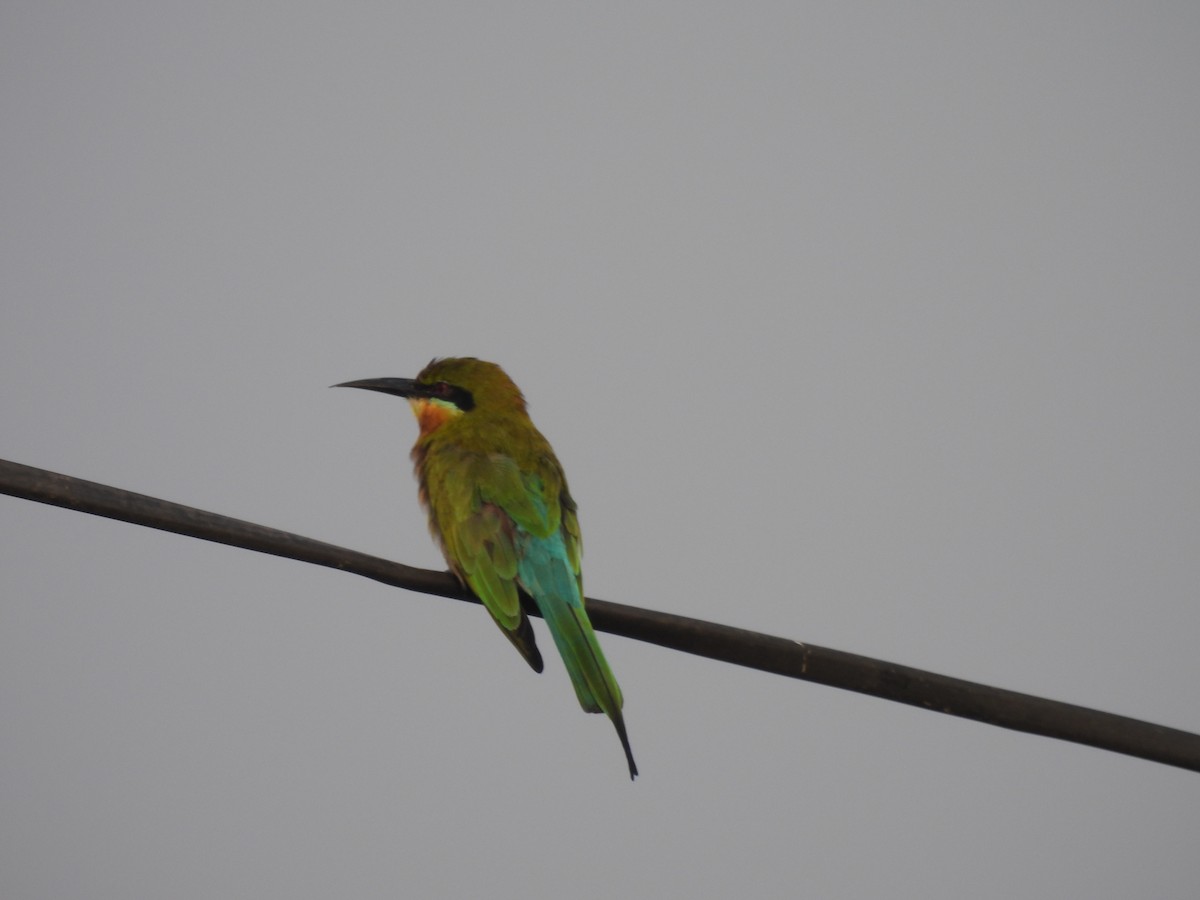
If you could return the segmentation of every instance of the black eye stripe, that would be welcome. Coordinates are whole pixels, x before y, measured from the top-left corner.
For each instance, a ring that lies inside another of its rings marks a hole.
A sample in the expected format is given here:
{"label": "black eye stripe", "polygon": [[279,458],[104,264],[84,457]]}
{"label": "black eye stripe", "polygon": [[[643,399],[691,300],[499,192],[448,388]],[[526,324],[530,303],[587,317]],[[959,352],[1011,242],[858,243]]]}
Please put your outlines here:
{"label": "black eye stripe", "polygon": [[449,402],[464,412],[469,411],[474,408],[474,399],[472,394],[464,388],[444,382],[438,382],[428,387],[428,396]]}

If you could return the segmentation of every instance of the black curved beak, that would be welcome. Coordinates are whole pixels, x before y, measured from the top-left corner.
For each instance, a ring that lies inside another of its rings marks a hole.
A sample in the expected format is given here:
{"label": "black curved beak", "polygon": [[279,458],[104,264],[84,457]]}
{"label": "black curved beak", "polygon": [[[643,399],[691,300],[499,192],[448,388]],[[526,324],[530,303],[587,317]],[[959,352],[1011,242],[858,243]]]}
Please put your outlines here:
{"label": "black curved beak", "polygon": [[376,391],[402,397],[410,397],[423,395],[428,391],[427,386],[421,385],[412,379],[400,378],[374,378],[358,380],[334,385],[330,387],[345,387],[358,388]]}

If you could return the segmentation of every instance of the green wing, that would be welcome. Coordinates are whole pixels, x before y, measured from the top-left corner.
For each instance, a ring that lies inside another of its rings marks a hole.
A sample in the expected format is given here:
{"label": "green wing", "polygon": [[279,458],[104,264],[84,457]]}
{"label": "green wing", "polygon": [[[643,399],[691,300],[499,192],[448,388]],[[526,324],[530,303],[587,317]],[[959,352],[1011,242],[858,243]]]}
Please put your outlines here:
{"label": "green wing", "polygon": [[493,455],[460,461],[462,475],[443,481],[437,518],[446,555],[456,571],[483,603],[497,624],[535,671],[542,672],[543,664],[529,620],[521,606],[517,582],[519,539],[515,522],[507,508],[514,507],[525,516],[532,507],[522,495],[520,474],[512,460],[505,456]]}
{"label": "green wing", "polygon": [[458,457],[455,478],[442,480],[439,493],[446,512],[435,510],[445,550],[456,570],[483,602],[501,629],[537,672],[543,668],[528,618],[521,606],[521,588],[526,589],[548,625],[582,707],[588,712],[604,712],[614,722],[633,776],[637,771],[622,718],[622,693],[605,659],[584,607],[580,571],[581,546],[575,505],[568,494],[561,470],[551,456],[539,456],[535,470],[523,472],[512,457],[495,453]]}

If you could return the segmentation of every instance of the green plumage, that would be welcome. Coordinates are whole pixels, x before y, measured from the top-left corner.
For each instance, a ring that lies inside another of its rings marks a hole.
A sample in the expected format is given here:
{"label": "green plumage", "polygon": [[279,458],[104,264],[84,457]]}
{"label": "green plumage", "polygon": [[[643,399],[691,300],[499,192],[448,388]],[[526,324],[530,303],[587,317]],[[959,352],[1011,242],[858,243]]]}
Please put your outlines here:
{"label": "green plumage", "polygon": [[501,629],[537,672],[543,664],[521,598],[529,597],[546,622],[584,711],[604,713],[613,721],[626,755],[631,778],[638,774],[623,723],[621,691],[605,659],[585,609],[580,566],[581,544],[575,505],[569,493],[563,471],[548,442],[529,419],[521,392],[499,366],[471,358],[434,360],[415,380],[377,379],[347,384],[407,396],[422,429],[412,452],[422,501],[428,512],[431,530],[453,572],[478,596]]}

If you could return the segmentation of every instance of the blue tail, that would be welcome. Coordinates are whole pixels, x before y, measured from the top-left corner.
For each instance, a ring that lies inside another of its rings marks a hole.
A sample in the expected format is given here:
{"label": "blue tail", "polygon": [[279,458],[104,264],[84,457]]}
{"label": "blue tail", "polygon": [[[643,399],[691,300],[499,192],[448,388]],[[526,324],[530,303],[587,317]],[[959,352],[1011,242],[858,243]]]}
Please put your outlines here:
{"label": "blue tail", "polygon": [[625,752],[632,778],[637,776],[637,770],[628,740],[621,711],[623,703],[622,693],[600,647],[584,606],[579,582],[569,562],[562,535],[556,534],[546,538],[528,537],[522,548],[518,564],[517,579],[533,599],[546,622],[571,679],[581,706],[586,712],[605,713],[613,721]]}

